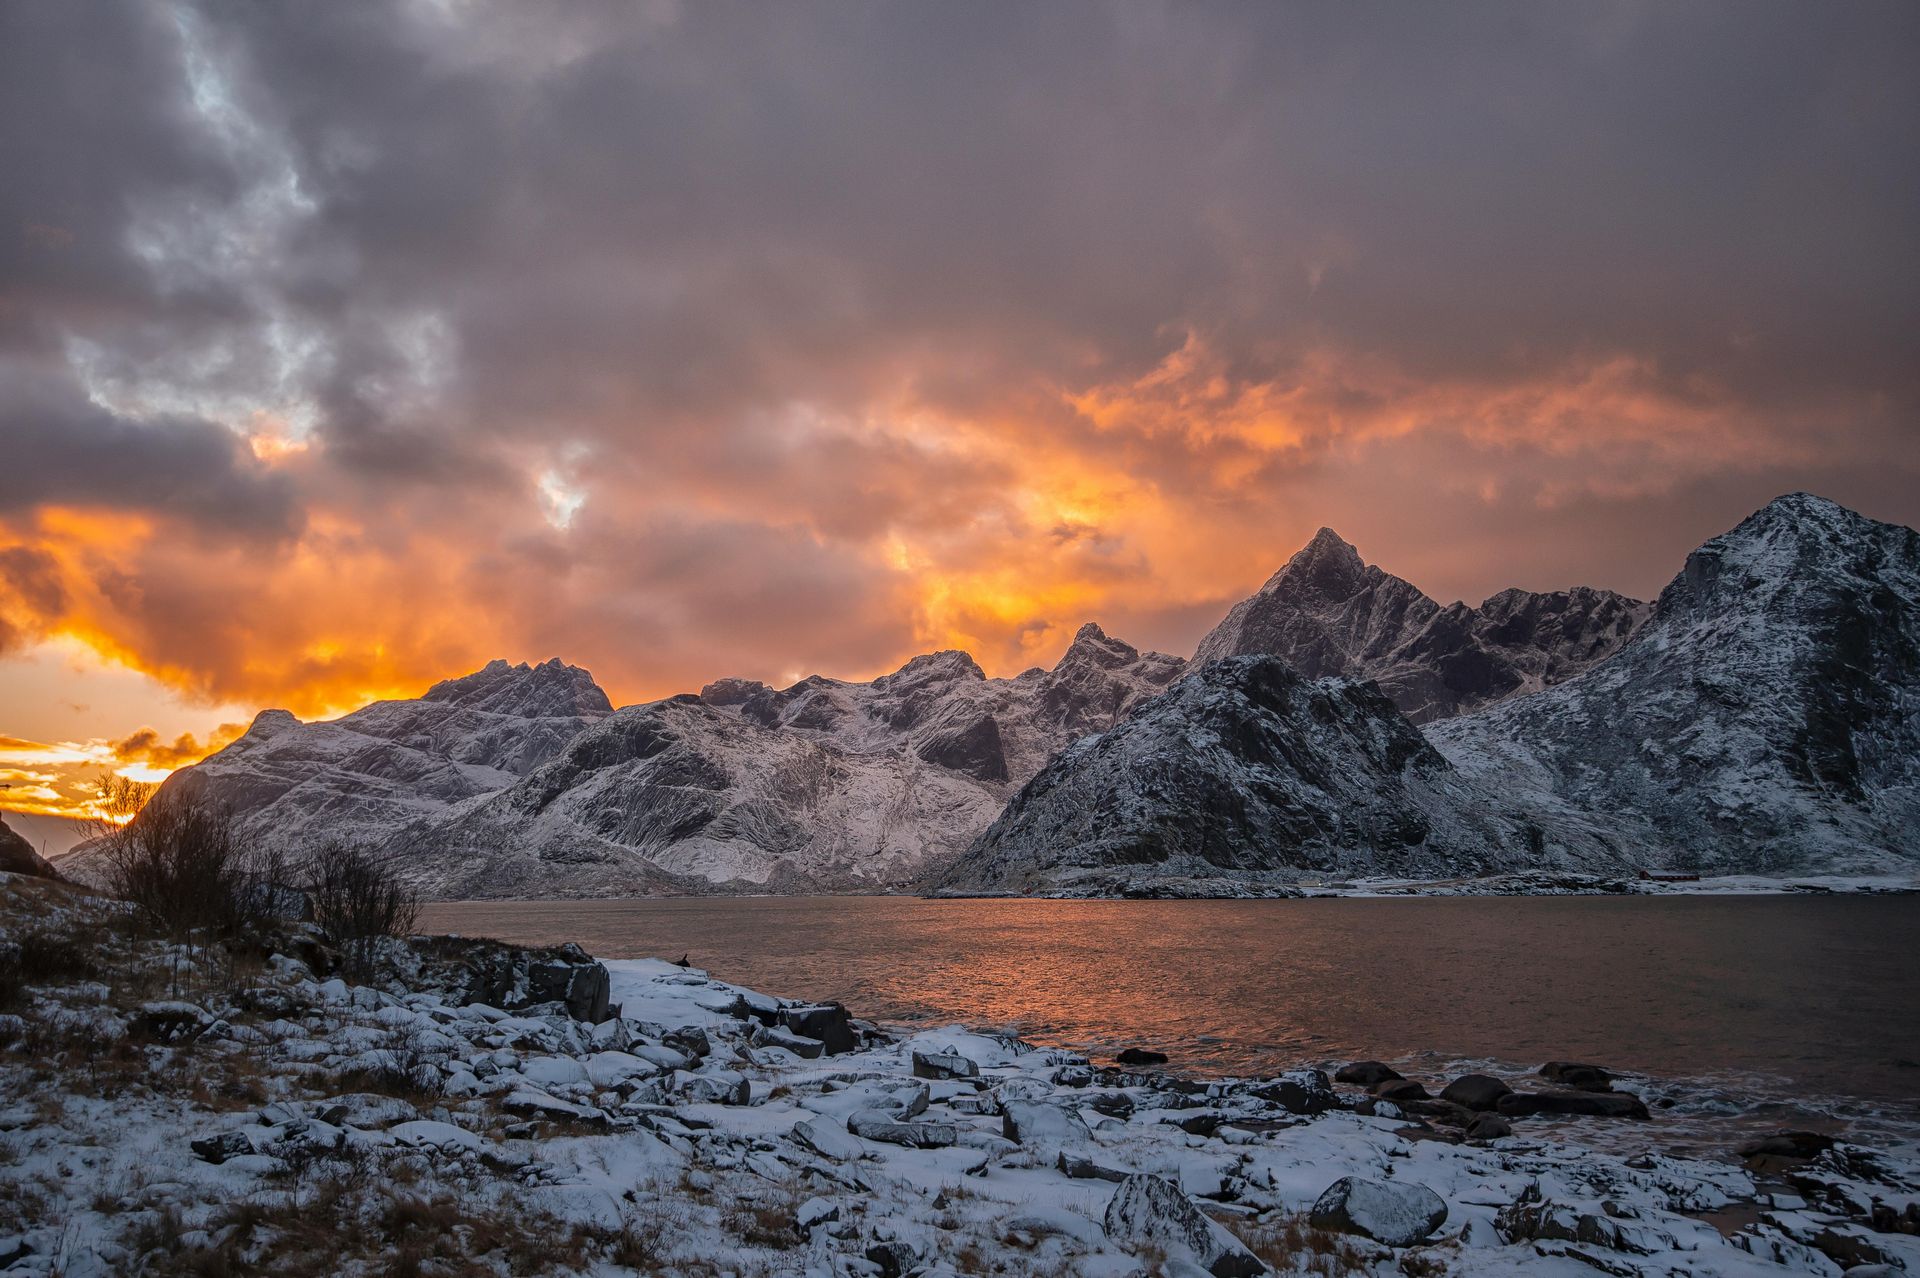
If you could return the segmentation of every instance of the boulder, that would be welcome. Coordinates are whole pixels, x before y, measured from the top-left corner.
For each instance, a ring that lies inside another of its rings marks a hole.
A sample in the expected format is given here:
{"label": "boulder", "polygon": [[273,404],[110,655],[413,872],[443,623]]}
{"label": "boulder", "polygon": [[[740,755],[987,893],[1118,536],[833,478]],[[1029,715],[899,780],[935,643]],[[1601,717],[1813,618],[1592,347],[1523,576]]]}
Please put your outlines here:
{"label": "boulder", "polygon": [[837,1003],[783,1007],[780,1011],[780,1024],[795,1034],[822,1042],[825,1055],[837,1055],[857,1050],[859,1044],[845,1007]]}
{"label": "boulder", "polygon": [[879,1268],[880,1278],[902,1278],[920,1265],[920,1254],[912,1245],[900,1240],[888,1240],[874,1243],[866,1249],[865,1258]]}
{"label": "boulder", "polygon": [[1612,1076],[1607,1070],[1594,1065],[1573,1062],[1553,1061],[1545,1064],[1538,1071],[1539,1075],[1563,1088],[1587,1091],[1611,1091]]}
{"label": "boulder", "polygon": [[1313,1204],[1309,1218],[1315,1228],[1360,1235],[1393,1247],[1408,1247],[1429,1238],[1447,1218],[1447,1206],[1438,1194],[1424,1185],[1345,1177],[1333,1183]]}
{"label": "boulder", "polygon": [[1157,1176],[1138,1174],[1127,1176],[1118,1187],[1105,1212],[1103,1223],[1108,1236],[1117,1242],[1136,1247],[1149,1245],[1165,1253],[1169,1260],[1189,1260],[1217,1278],[1255,1278],[1268,1272],[1267,1267],[1230,1233],[1204,1215],[1178,1186]]}
{"label": "boulder", "polygon": [[1382,1082],[1403,1077],[1397,1071],[1379,1061],[1359,1061],[1342,1066],[1334,1075],[1335,1081],[1370,1089]]}
{"label": "boulder", "polygon": [[1835,1142],[1833,1138],[1824,1134],[1800,1130],[1784,1130],[1741,1145],[1737,1151],[1742,1158],[1769,1157],[1810,1160],[1832,1148]]}
{"label": "boulder", "polygon": [[953,1051],[926,1053],[915,1051],[912,1055],[912,1072],[915,1077],[938,1081],[973,1078],[979,1075],[979,1066],[972,1060]]}
{"label": "boulder", "polygon": [[797,1034],[783,1027],[777,1026],[771,1027],[757,1026],[750,1040],[753,1046],[782,1048],[804,1059],[817,1059],[825,1053],[825,1046],[820,1040]]}
{"label": "boulder", "polygon": [[1136,1047],[1129,1047],[1118,1053],[1114,1059],[1119,1065],[1134,1066],[1167,1064],[1169,1058],[1165,1053]]}
{"label": "boulder", "polygon": [[790,1133],[794,1140],[824,1157],[837,1161],[848,1161],[859,1158],[865,1151],[859,1140],[846,1129],[829,1118],[817,1117],[797,1122]]}
{"label": "boulder", "polygon": [[446,936],[417,936],[404,941],[411,970],[398,970],[392,975],[414,990],[439,992],[458,1005],[483,1004],[509,1012],[549,1003],[560,1003],[570,1017],[599,1026],[616,1013],[609,1002],[610,977],[606,969],[576,944],[539,948],[522,947],[491,940]]}
{"label": "boulder", "polygon": [[215,1018],[202,1008],[190,1003],[173,1001],[145,1002],[134,1017],[134,1025],[139,1032],[156,1039],[168,1042],[186,1041],[197,1037],[214,1023]]}
{"label": "boulder", "polygon": [[805,1201],[795,1214],[795,1228],[803,1236],[810,1235],[816,1227],[839,1220],[841,1215],[839,1206],[823,1198],[816,1196]]}
{"label": "boulder", "polygon": [[1431,1099],[1430,1095],[1423,1085],[1416,1081],[1397,1077],[1379,1082],[1372,1087],[1372,1094],[1378,1099],[1400,1102]]}
{"label": "boulder", "polygon": [[856,1112],[847,1119],[848,1130],[854,1135],[865,1139],[912,1148],[942,1148],[955,1145],[959,1135],[957,1128],[951,1124],[898,1120],[887,1111],[869,1109]]}
{"label": "boulder", "polygon": [[251,1140],[244,1132],[230,1131],[190,1140],[189,1144],[193,1153],[206,1162],[217,1165],[231,1158],[253,1154],[256,1150]]}
{"label": "boulder", "polygon": [[1085,1123],[1074,1111],[1050,1103],[1009,1099],[1002,1103],[1003,1135],[1008,1139],[1022,1144],[1081,1145],[1090,1141],[1091,1134]]}
{"label": "boulder", "polygon": [[1072,1179],[1098,1179],[1116,1183],[1124,1182],[1128,1173],[1100,1165],[1088,1158],[1069,1154],[1063,1150],[1057,1157],[1057,1169],[1064,1175]]}
{"label": "boulder", "polygon": [[1468,1139],[1475,1141],[1484,1141],[1502,1138],[1513,1135],[1512,1126],[1506,1118],[1494,1113],[1481,1113],[1467,1126],[1466,1133]]}
{"label": "boulder", "polygon": [[1499,1114],[1510,1117],[1521,1117],[1540,1114],[1646,1119],[1649,1115],[1646,1106],[1637,1096],[1627,1093],[1570,1091],[1512,1093],[1500,1098],[1496,1108]]}
{"label": "boulder", "polygon": [[710,1073],[694,1074],[687,1081],[683,1094],[689,1102],[741,1106],[750,1103],[751,1088],[749,1080],[741,1073],[731,1070],[717,1070]]}
{"label": "boulder", "polygon": [[376,1130],[393,1124],[419,1118],[419,1112],[413,1104],[405,1100],[379,1093],[362,1092],[341,1095],[324,1102],[317,1115],[322,1121],[334,1126],[350,1126],[368,1130]]}
{"label": "boulder", "polygon": [[1441,1091],[1441,1099],[1474,1111],[1485,1112],[1495,1111],[1502,1096],[1511,1094],[1512,1089],[1500,1080],[1484,1074],[1468,1074],[1452,1081]]}
{"label": "boulder", "polygon": [[1280,1106],[1293,1114],[1318,1114],[1337,1107],[1338,1099],[1326,1074],[1319,1070],[1294,1070],[1254,1088],[1254,1095]]}

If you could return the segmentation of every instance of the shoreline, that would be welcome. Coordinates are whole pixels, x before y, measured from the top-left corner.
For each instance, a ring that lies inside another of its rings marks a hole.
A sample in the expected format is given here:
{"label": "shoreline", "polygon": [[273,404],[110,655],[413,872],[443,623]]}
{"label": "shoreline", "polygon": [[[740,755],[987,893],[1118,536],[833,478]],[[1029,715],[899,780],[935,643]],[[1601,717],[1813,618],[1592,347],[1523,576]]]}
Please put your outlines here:
{"label": "shoreline", "polygon": [[1313,1271],[1371,1275],[1698,1274],[1838,1273],[1836,1254],[1919,1266],[1920,1167],[1914,1151],[1801,1135],[1684,1157],[1663,1149],[1661,1108],[1585,1065],[1514,1081],[1327,1076],[1310,1068],[1205,1080],[1153,1065],[1124,1065],[956,1025],[889,1028],[856,1019],[844,1007],[783,1000],[662,959],[596,960],[573,946],[535,950],[447,937],[392,942],[369,984],[342,978],[296,926],[241,976],[155,944],[114,938],[112,901],[5,887],[11,937],[89,934],[110,941],[88,977],[41,986],[1,1027],[0,1199],[33,1208],[0,1246],[9,1274],[172,1272],[223,1257],[246,1268],[286,1268],[287,1247],[337,1248],[329,1272],[374,1273],[426,1246],[487,1272],[856,1278],[1014,1273],[1108,1278]]}

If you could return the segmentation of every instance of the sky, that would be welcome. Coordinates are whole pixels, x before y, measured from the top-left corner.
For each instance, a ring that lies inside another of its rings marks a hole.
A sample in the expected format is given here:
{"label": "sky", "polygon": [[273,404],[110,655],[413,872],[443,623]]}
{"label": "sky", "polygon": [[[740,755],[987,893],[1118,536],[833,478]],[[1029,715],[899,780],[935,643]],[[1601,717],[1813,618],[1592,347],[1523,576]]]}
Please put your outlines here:
{"label": "sky", "polygon": [[1920,523],[1920,12],[1899,3],[1497,4],[567,4],[442,0],[313,5],[71,1],[0,6],[0,785],[0,805],[73,811],[90,776],[158,776],[231,738],[263,706],[325,716],[502,658],[583,664],[621,704],[692,689],[719,675],[871,677],[931,648],[965,647],[994,675],[1053,661],[1086,619],[1141,646],[1182,653],[1324,524],[1441,600],[1586,583],[1651,596],[1695,545],[1784,491],[1815,490],[1881,519]]}

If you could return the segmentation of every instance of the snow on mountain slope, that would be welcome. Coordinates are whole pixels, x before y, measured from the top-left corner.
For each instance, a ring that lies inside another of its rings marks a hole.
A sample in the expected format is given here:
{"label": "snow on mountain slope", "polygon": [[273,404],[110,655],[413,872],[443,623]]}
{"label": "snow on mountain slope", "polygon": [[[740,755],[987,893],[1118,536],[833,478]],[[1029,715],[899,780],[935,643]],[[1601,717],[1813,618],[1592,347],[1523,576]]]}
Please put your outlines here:
{"label": "snow on mountain slope", "polygon": [[989,680],[965,652],[947,651],[919,656],[868,684],[812,677],[783,690],[736,678],[708,684],[702,693],[624,709],[578,737],[563,756],[494,796],[407,826],[392,838],[424,888],[442,896],[580,895],[717,888],[764,891],[896,887],[958,854],[996,816],[1010,791],[1077,735],[1107,726],[1132,705],[1163,690],[1184,665],[1175,657],[1137,651],[1088,624],[1052,670],[1034,669],[1012,680]]}
{"label": "snow on mountain slope", "polygon": [[1353,546],[1325,527],[1254,595],[1238,604],[1197,647],[1196,664],[1252,653],[1276,654],[1310,678],[1337,676],[1371,679],[1416,723],[1424,723],[1556,684],[1610,656],[1646,618],[1650,606],[1608,591],[1585,588],[1543,593],[1511,589],[1489,598],[1477,609],[1458,602],[1443,607],[1408,582],[1363,561]]}
{"label": "snow on mountain slope", "polygon": [[1618,868],[1605,850],[1584,837],[1551,849],[1491,794],[1463,779],[1376,687],[1368,683],[1303,677],[1275,656],[1229,657],[1202,667],[1109,731],[1076,742],[1026,786],[958,863],[934,880],[936,891],[1049,892],[1138,895],[1236,883],[1257,889],[1284,886],[1308,875],[1388,874],[1446,878],[1541,863]]}
{"label": "snow on mountain slope", "polygon": [[1089,624],[1054,667],[991,681],[964,652],[929,653],[868,684],[812,677],[781,691],[746,680],[720,680],[702,692],[615,712],[587,673],[554,660],[535,668],[496,661],[477,673],[436,685],[420,699],[379,702],[331,722],[303,724],[285,711],[264,711],[240,740],[166,783],[205,790],[233,809],[249,844],[298,852],[334,837],[370,842],[397,855],[411,881],[427,896],[571,896],[724,890],[799,890],[897,885],[963,849],[996,815],[1009,793],[1077,735],[1109,726],[1131,706],[1162,691],[1184,667],[1180,658],[1139,652]]}
{"label": "snow on mountain slope", "polygon": [[1658,600],[1651,618],[1613,658],[1556,688],[1428,727],[1428,736],[1465,774],[1526,804],[1547,830],[1600,827],[1636,860],[1723,873],[1898,871],[1920,865],[1920,533],[1871,520],[1822,498],[1792,493],[1696,550]]}
{"label": "snow on mountain slope", "polygon": [[[186,788],[205,791],[232,810],[247,844],[298,851],[334,837],[382,842],[399,826],[445,811],[455,803],[501,789],[556,756],[582,729],[612,713],[611,704],[587,671],[554,660],[535,666],[497,661],[470,675],[436,684],[420,699],[379,701],[330,722],[303,723],[285,710],[263,710],[242,737],[205,760],[168,778],[162,791]],[[88,851],[81,848],[74,866],[84,872]]]}

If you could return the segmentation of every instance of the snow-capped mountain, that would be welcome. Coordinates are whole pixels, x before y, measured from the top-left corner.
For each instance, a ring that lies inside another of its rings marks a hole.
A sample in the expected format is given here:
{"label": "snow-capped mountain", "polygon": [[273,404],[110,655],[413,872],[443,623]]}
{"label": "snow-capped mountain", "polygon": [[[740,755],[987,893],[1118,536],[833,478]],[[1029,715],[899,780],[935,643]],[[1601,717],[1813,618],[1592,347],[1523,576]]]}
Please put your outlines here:
{"label": "snow-capped mountain", "polygon": [[405,852],[423,886],[440,895],[590,894],[727,887],[767,891],[899,886],[958,855],[1001,809],[1008,794],[1077,735],[1109,726],[1136,703],[1162,691],[1184,667],[1178,658],[1139,652],[1089,624],[1051,670],[1033,669],[1011,680],[989,680],[966,653],[950,650],[916,657],[897,671],[866,683],[812,677],[780,691],[746,679],[717,680],[701,692],[622,710],[579,735],[559,758],[498,793],[396,831],[390,845]]}
{"label": "snow-capped mountain", "polygon": [[496,661],[473,674],[435,684],[422,698],[379,701],[330,722],[303,723],[285,710],[262,711],[243,736],[205,760],[170,777],[165,786],[201,788],[232,809],[248,845],[298,850],[334,837],[382,842],[399,827],[473,797],[498,791],[556,756],[582,730],[613,712],[609,700],[587,672],[554,659],[537,666]]}
{"label": "snow-capped mountain", "polygon": [[1111,725],[1136,703],[1161,693],[1185,667],[1180,658],[1140,652],[1088,624],[1054,667],[990,680],[965,652],[926,654],[869,683],[812,677],[783,690],[739,678],[715,681],[700,693],[615,711],[588,673],[555,660],[533,667],[496,661],[477,673],[436,685],[420,699],[378,702],[332,722],[302,723],[283,710],[263,711],[241,739],[166,783],[204,789],[235,812],[249,845],[300,851],[332,837],[366,841],[394,853],[415,885],[430,896],[565,896],[742,889],[777,890],[895,886],[958,854],[996,816],[1008,795],[1073,738]]}
{"label": "snow-capped mountain", "polygon": [[[936,890],[966,892],[1164,893],[1176,882],[1288,883],[1310,874],[1452,877],[1525,867],[1549,854],[1527,823],[1504,811],[1496,797],[1462,778],[1373,683],[1304,677],[1274,656],[1225,658],[1200,668],[1112,729],[1072,744],[1019,793],[959,862],[935,881]],[[1618,868],[1588,839],[1550,854],[1561,864],[1598,858],[1597,868]]]}
{"label": "snow-capped mountain", "polygon": [[1782,497],[1694,552],[1657,601],[1651,618],[1612,658],[1555,688],[1428,727],[1428,736],[1463,772],[1527,808],[1550,835],[1572,829],[1601,830],[1638,861],[1724,873],[1842,872],[1913,869],[1920,860],[1920,533],[1863,517],[1831,501],[1801,493]]}
{"label": "snow-capped mountain", "polygon": [[1355,547],[1324,527],[1252,596],[1236,605],[1196,649],[1196,664],[1257,652],[1278,655],[1309,678],[1336,676],[1373,680],[1415,723],[1425,723],[1557,684],[1616,652],[1647,617],[1650,605],[1607,591],[1583,587],[1546,593],[1508,589],[1473,609],[1460,602],[1442,606],[1406,581],[1362,560]]}

